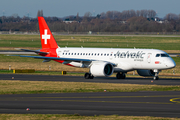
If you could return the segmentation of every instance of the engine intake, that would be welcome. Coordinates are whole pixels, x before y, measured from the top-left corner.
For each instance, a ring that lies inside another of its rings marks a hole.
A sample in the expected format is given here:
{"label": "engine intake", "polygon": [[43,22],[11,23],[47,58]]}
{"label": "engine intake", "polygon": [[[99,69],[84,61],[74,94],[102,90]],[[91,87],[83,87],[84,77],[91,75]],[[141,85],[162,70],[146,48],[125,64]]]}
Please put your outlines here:
{"label": "engine intake", "polygon": [[94,64],[90,67],[90,71],[93,76],[104,76],[108,77],[108,76],[112,75],[112,74],[114,71],[114,67],[112,66],[113,65],[107,62],[99,62],[97,63],[92,63]]}

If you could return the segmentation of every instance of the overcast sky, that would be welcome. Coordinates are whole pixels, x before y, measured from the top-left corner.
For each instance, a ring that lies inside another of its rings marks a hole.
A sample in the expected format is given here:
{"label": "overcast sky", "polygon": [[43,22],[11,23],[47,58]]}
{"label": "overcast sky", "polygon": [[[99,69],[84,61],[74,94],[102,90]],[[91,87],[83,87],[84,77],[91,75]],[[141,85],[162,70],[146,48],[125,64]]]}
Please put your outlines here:
{"label": "overcast sky", "polygon": [[85,12],[91,12],[93,16],[94,15],[101,14],[99,13],[110,11],[118,11],[122,12],[124,10],[132,10],[130,9],[136,10],[140,10],[145,9],[149,10],[151,9],[157,11],[157,15],[161,18],[165,16],[165,15],[169,13],[180,14],[180,0],[1,0],[0,5],[0,15],[1,17],[4,13],[5,16],[10,16],[14,14],[18,14],[21,17],[25,16],[29,13],[30,17],[36,17],[37,15],[37,11],[42,9],[43,11],[44,16],[48,17],[49,16],[63,17],[71,15],[77,15],[79,12],[79,16],[83,16]]}

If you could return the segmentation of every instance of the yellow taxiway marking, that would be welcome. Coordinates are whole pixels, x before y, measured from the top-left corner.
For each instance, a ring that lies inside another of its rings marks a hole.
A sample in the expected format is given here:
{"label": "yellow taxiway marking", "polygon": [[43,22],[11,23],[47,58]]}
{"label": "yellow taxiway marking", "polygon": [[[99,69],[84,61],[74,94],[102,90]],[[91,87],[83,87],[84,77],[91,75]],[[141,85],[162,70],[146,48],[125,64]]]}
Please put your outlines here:
{"label": "yellow taxiway marking", "polygon": [[180,98],[174,98],[170,99],[170,101],[176,103],[180,103]]}
{"label": "yellow taxiway marking", "polygon": [[[169,104],[180,103],[180,101],[176,101],[179,99],[180,99],[180,95],[154,95],[150,96],[90,96],[74,97],[14,97],[4,98],[0,98],[0,101],[54,101],[71,102],[91,102],[108,103],[135,103],[150,104]],[[168,100],[171,102],[145,102],[147,101],[143,102],[144,101],[140,102],[134,102],[133,99],[131,100],[133,101],[122,101],[118,100],[120,101],[115,100],[117,101],[100,100],[96,101],[98,100],[84,100],[87,98],[95,99],[100,98],[149,98],[151,97],[160,98],[162,97],[167,98],[171,98],[173,99]],[[83,100],[62,100],[64,99],[85,99]],[[172,98],[173,97],[177,97],[176,98]]]}

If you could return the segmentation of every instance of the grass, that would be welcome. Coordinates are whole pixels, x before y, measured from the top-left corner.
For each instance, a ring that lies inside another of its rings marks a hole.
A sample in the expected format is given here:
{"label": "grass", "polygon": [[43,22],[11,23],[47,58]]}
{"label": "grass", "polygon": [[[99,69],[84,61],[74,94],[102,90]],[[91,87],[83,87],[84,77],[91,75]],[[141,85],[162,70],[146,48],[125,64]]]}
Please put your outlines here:
{"label": "grass", "polygon": [[148,91],[180,91],[180,86],[178,85],[174,86],[170,85],[166,86],[160,85],[148,85],[130,84],[122,84],[106,83],[102,83],[76,82],[64,82],[46,81],[21,81],[15,80],[17,81],[11,80],[1,80],[0,83],[0,94],[31,94],[50,93],[70,93],[89,92],[103,92],[106,88],[107,92],[129,92]]}
{"label": "grass", "polygon": [[[54,36],[59,46],[62,47],[66,46],[69,47],[81,47],[79,46],[87,47],[91,47],[110,48],[135,48],[133,47],[140,48],[145,48],[167,50],[180,50],[179,43],[180,45],[180,38],[178,37],[160,37],[140,36],[75,36],[73,35],[65,36],[56,35]],[[28,48],[39,49],[41,48],[40,37],[39,35],[0,35],[0,47],[15,48],[19,47],[24,48]]]}
{"label": "grass", "polygon": [[71,119],[76,120],[179,120],[180,118],[175,118],[159,117],[142,116],[127,116],[111,115],[102,115],[96,116],[98,115],[92,116],[81,116],[77,114],[72,115],[60,114],[0,114],[0,118],[4,120],[67,120]]}

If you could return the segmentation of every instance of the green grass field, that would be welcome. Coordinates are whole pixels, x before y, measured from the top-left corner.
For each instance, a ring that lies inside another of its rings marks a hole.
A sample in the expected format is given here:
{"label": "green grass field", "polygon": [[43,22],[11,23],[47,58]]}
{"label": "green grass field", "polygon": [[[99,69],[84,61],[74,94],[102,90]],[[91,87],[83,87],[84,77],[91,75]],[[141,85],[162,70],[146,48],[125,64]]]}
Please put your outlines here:
{"label": "green grass field", "polygon": [[[178,85],[173,85],[175,86],[169,85],[149,85],[131,84],[127,84],[107,83],[101,83],[81,82],[65,82],[45,81],[33,81],[7,80],[1,80],[0,83],[0,94],[31,94],[50,93],[69,93],[96,92],[104,92],[105,88],[107,92],[130,92],[149,91],[178,91],[180,90],[180,86]],[[150,80],[149,83],[150,84],[151,84]]]}
{"label": "green grass field", "polygon": [[104,115],[96,116],[98,115],[92,116],[81,116],[78,114],[71,115],[59,114],[0,114],[0,118],[3,120],[179,120],[180,118],[175,118],[159,117],[142,116],[127,116],[111,115]]}
{"label": "green grass field", "polygon": [[[87,47],[91,47],[110,48],[135,48],[133,47],[140,48],[145,48],[167,50],[180,50],[180,46],[179,48],[180,42],[180,38],[178,37],[159,37],[139,36],[72,36],[74,35],[64,36],[56,35],[54,36],[57,42],[60,47],[66,47],[64,46],[71,47],[82,47],[80,46]],[[38,35],[0,35],[0,47],[10,47],[15,48],[22,47],[41,48],[40,36]]]}

